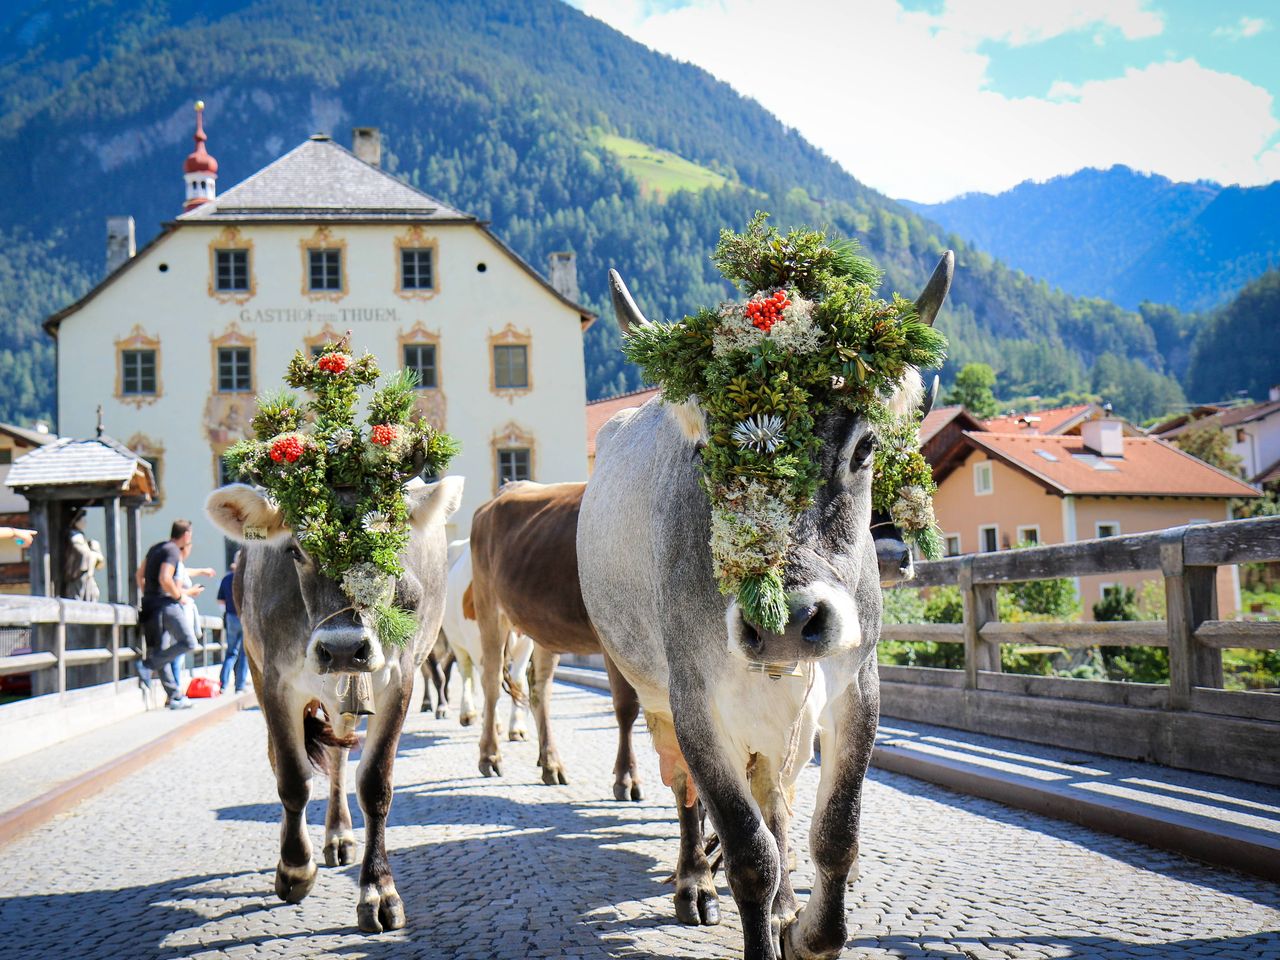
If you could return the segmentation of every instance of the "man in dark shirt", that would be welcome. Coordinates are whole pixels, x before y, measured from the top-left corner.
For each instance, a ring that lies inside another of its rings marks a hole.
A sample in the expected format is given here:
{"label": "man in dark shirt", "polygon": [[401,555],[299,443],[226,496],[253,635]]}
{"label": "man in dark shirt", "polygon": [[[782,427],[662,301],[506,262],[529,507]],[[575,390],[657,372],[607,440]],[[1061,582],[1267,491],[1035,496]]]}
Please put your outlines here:
{"label": "man in dark shirt", "polygon": [[243,633],[233,594],[233,579],[242,553],[238,550],[233,559],[230,569],[222,580],[218,590],[217,599],[224,609],[223,615],[227,648],[221,670],[220,687],[225,694],[234,666],[235,678],[235,693],[242,693],[246,687],[248,667],[246,651],[243,646]]}
{"label": "man in dark shirt", "polygon": [[185,709],[191,705],[183,696],[176,681],[165,668],[172,661],[196,647],[197,642],[189,619],[182,610],[183,598],[198,596],[204,586],[181,587],[175,579],[183,547],[192,541],[191,521],[175,520],[171,527],[171,538],[151,547],[135,575],[142,592],[140,616],[148,651],[139,671],[143,683],[149,685],[152,674],[158,675],[167,697],[167,706],[171,709]]}

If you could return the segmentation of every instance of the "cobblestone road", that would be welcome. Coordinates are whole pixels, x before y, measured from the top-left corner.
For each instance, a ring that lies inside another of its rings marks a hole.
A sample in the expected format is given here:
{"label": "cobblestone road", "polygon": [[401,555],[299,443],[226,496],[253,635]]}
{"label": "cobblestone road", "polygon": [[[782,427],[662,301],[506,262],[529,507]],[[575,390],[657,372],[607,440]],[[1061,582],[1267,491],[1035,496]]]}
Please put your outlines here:
{"label": "cobblestone road", "polygon": [[[406,930],[369,937],[355,931],[355,867],[323,869],[312,896],[298,906],[280,904],[272,893],[279,809],[265,760],[261,716],[250,711],[199,735],[139,774],[0,851],[0,958],[210,958],[214,957],[473,958],[735,957],[741,949],[738,920],[721,876],[724,923],[716,928],[685,928],[674,923],[666,877],[672,868],[677,828],[646,737],[638,733],[648,794],[642,803],[615,804],[609,797],[615,729],[605,696],[558,686],[553,710],[572,785],[553,789],[537,782],[534,743],[504,744],[506,778],[484,781],[476,771],[476,731],[414,713],[402,744],[389,836],[392,864],[410,919]],[[1280,958],[1280,888],[1089,831],[873,770],[863,822],[863,869],[851,899],[851,957]],[[806,829],[818,772],[810,767],[801,780],[795,835]],[[803,900],[812,874],[802,843],[794,886]],[[317,851],[322,838],[323,803],[313,800],[308,814]]]}

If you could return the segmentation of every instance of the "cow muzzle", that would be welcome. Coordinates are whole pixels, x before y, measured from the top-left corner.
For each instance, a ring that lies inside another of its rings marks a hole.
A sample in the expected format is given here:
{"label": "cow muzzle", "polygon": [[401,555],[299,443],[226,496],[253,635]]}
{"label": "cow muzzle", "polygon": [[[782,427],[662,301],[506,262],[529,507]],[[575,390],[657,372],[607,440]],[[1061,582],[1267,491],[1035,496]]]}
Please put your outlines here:
{"label": "cow muzzle", "polygon": [[370,632],[359,625],[322,627],[313,632],[311,647],[311,658],[318,673],[369,673],[380,669],[384,660],[380,646]]}
{"label": "cow muzzle", "polygon": [[731,603],[726,615],[730,649],[755,664],[780,664],[817,659],[859,646],[861,642],[860,622],[852,598],[845,592],[819,582],[788,593],[789,619],[781,634],[765,630],[747,620],[736,600]]}
{"label": "cow muzzle", "polygon": [[910,580],[914,577],[914,568],[911,550],[902,540],[890,537],[876,538],[874,542],[878,564],[880,582],[882,586],[889,586]]}

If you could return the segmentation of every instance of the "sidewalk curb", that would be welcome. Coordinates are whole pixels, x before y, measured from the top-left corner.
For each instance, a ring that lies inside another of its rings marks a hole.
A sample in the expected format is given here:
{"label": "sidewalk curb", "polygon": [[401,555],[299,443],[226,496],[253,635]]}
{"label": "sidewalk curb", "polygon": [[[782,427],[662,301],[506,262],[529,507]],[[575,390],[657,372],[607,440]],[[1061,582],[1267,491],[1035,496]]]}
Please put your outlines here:
{"label": "sidewalk curb", "polygon": [[1272,881],[1280,881],[1280,841],[1253,830],[1217,822],[1209,829],[1204,818],[1173,810],[1160,810],[1157,816],[1150,808],[1116,797],[1097,799],[1013,774],[978,769],[943,758],[925,757],[894,746],[876,745],[871,762],[877,768],[933,783],[964,794],[975,796],[1191,857],[1200,861],[1246,873]]}
{"label": "sidewalk curb", "polygon": [[[975,796],[1187,856],[1212,865],[1232,869],[1275,882],[1280,880],[1280,841],[1256,831],[1214,821],[1208,827],[1203,817],[1171,810],[1156,811],[1118,797],[1094,798],[1013,774],[984,769],[879,743],[874,749],[871,763],[877,768],[932,783],[966,795]],[[608,682],[602,671],[558,666],[555,679],[608,692]]]}
{"label": "sidewalk curb", "polygon": [[11,842],[152,762],[192,736],[256,704],[253,692],[231,697],[155,739],[50,790],[0,815],[0,846]]}

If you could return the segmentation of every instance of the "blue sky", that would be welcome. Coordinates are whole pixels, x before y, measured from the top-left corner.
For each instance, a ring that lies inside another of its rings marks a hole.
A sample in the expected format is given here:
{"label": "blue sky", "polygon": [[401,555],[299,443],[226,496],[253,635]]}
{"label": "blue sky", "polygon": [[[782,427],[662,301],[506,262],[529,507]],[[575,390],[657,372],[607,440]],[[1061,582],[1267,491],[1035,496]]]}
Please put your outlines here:
{"label": "blue sky", "polygon": [[[870,185],[893,196],[933,202],[967,191],[999,192],[1025,179],[1043,180],[1088,166],[1127,165],[1175,179],[1257,184],[1280,179],[1280,4],[1272,0],[750,0],[570,0],[573,4],[655,49],[699,65],[760,102]],[[764,45],[775,52],[767,70],[742,52]],[[886,132],[896,128],[912,132],[914,150]]]}

